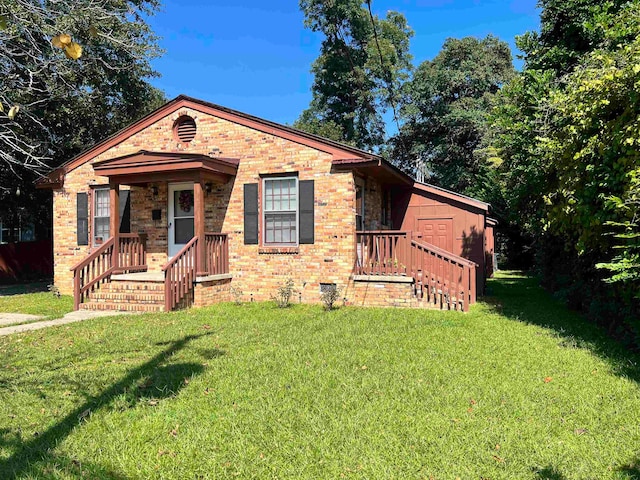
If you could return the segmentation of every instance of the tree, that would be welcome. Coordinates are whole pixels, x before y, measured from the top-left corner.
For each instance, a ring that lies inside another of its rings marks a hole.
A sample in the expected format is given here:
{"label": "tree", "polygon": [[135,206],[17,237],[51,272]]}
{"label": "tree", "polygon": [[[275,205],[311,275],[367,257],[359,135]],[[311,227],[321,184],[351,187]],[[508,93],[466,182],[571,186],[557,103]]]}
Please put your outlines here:
{"label": "tree", "polygon": [[502,162],[499,168],[502,189],[512,210],[507,222],[527,243],[515,247],[514,252],[529,246],[535,251],[537,267],[547,288],[561,292],[571,305],[589,312],[596,320],[640,346],[637,327],[631,319],[637,318],[639,306],[633,295],[640,291],[640,234],[637,215],[640,156],[637,152],[640,144],[640,97],[637,92],[640,84],[640,19],[637,14],[640,2],[569,0],[545,0],[543,4],[541,32],[528,34],[517,39],[518,47],[524,51],[525,66],[523,72],[500,92],[492,126],[495,132],[492,143]]}
{"label": "tree", "polygon": [[407,79],[412,67],[409,51],[409,40],[413,33],[402,14],[389,11],[383,20],[371,13],[370,3],[357,0],[301,0],[300,6],[305,16],[305,26],[324,35],[320,53],[312,68],[314,76],[313,99],[310,106],[294,125],[311,133],[324,133],[322,125],[328,125],[332,138],[366,149],[379,147],[385,139],[384,111],[398,102],[400,85]]}
{"label": "tree", "polygon": [[393,142],[394,148],[393,157],[401,162],[410,171],[418,163],[427,170],[430,182],[464,193],[483,196],[482,186],[490,182],[491,152],[485,148],[488,131],[487,120],[495,95],[504,83],[511,79],[514,73],[511,54],[508,44],[491,35],[483,39],[468,37],[461,39],[450,38],[446,40],[441,51],[432,61],[425,61],[419,66],[410,82],[406,85],[402,116],[405,123]]}
{"label": "tree", "polygon": [[[31,182],[40,175],[158,106],[164,99],[164,95],[148,83],[148,78],[155,74],[148,61],[160,53],[154,37],[144,19],[144,15],[152,14],[158,5],[156,0],[79,0],[72,2],[38,2],[31,0],[0,0],[0,148],[0,218],[17,218],[17,207],[47,204],[34,190]],[[41,213],[33,210],[31,217],[40,218]],[[19,188],[22,195],[16,198],[15,193]]]}

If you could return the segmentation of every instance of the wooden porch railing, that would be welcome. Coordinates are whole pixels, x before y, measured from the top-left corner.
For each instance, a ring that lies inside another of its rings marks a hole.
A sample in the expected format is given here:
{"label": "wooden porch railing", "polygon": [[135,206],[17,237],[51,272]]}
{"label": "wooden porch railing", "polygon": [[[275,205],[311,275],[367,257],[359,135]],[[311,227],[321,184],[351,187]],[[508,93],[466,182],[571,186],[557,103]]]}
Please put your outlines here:
{"label": "wooden porch railing", "polygon": [[208,274],[213,275],[229,273],[228,237],[227,233],[213,233],[207,232],[205,235],[205,253],[206,257],[205,262],[205,267]]}
{"label": "wooden porch railing", "polygon": [[119,259],[117,273],[147,271],[146,254],[146,234],[119,234],[120,249],[119,250]]}
{"label": "wooden porch railing", "polygon": [[146,271],[146,239],[144,235],[132,234],[121,234],[118,248],[116,253],[119,257],[119,267],[116,271],[113,266],[114,250],[114,237],[110,237],[98,248],[92,252],[84,259],[70,269],[73,273],[74,297],[74,309],[77,310],[81,304],[86,300],[89,294],[109,279],[113,273],[121,273],[135,271]]}
{"label": "wooden porch railing", "polygon": [[161,268],[164,273],[165,295],[165,311],[171,311],[184,301],[189,302],[192,298],[196,278],[197,258],[198,237],[193,237],[173,258]]}
{"label": "wooden porch railing", "polygon": [[410,239],[408,232],[400,231],[388,231],[362,231],[356,232],[357,245],[356,246],[357,250],[356,275],[408,275],[410,271],[407,263],[409,246],[407,240]]}
{"label": "wooden porch railing", "polygon": [[357,246],[355,275],[394,275],[414,277],[416,297],[440,304],[440,308],[461,309],[468,312],[469,305],[476,302],[476,264],[433,245],[414,239],[412,232],[398,231],[356,231]]}

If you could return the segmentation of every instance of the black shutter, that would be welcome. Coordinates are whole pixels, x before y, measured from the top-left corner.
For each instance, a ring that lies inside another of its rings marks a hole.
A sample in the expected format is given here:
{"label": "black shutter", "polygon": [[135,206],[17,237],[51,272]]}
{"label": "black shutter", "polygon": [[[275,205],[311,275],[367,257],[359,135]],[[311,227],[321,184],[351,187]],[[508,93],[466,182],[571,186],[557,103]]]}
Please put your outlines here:
{"label": "black shutter", "polygon": [[88,193],[77,193],[76,197],[77,203],[77,245],[88,245]]}
{"label": "black shutter", "polygon": [[248,245],[254,245],[258,244],[258,186],[257,182],[252,184],[244,184],[244,243]]}
{"label": "black shutter", "polygon": [[299,181],[299,194],[300,198],[299,219],[299,244],[314,244],[314,180],[308,180],[306,181]]}
{"label": "black shutter", "polygon": [[130,218],[130,190],[119,190],[119,214],[120,222],[119,233],[131,233]]}

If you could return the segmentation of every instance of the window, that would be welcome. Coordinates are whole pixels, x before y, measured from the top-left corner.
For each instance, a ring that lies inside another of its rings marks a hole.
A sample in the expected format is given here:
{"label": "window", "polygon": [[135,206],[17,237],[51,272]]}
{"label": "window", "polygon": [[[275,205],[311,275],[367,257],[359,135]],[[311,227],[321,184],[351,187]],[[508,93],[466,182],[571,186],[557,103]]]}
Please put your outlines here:
{"label": "window", "polygon": [[264,209],[263,207],[264,241],[264,245],[298,245],[298,181],[296,177],[287,177],[285,178],[268,178],[264,179],[263,187]]}
{"label": "window", "polygon": [[93,233],[93,245],[99,245],[109,238],[110,233],[109,229],[110,219],[110,200],[109,189],[94,189]]}

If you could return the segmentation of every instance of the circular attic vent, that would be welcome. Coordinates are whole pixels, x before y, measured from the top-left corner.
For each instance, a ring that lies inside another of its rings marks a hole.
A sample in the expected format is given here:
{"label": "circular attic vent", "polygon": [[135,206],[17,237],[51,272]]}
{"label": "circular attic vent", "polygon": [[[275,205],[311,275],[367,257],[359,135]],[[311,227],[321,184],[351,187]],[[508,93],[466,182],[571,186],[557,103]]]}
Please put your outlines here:
{"label": "circular attic vent", "polygon": [[174,133],[176,137],[180,142],[184,144],[188,143],[192,141],[196,134],[196,125],[195,121],[192,117],[184,115],[178,118],[174,125]]}

